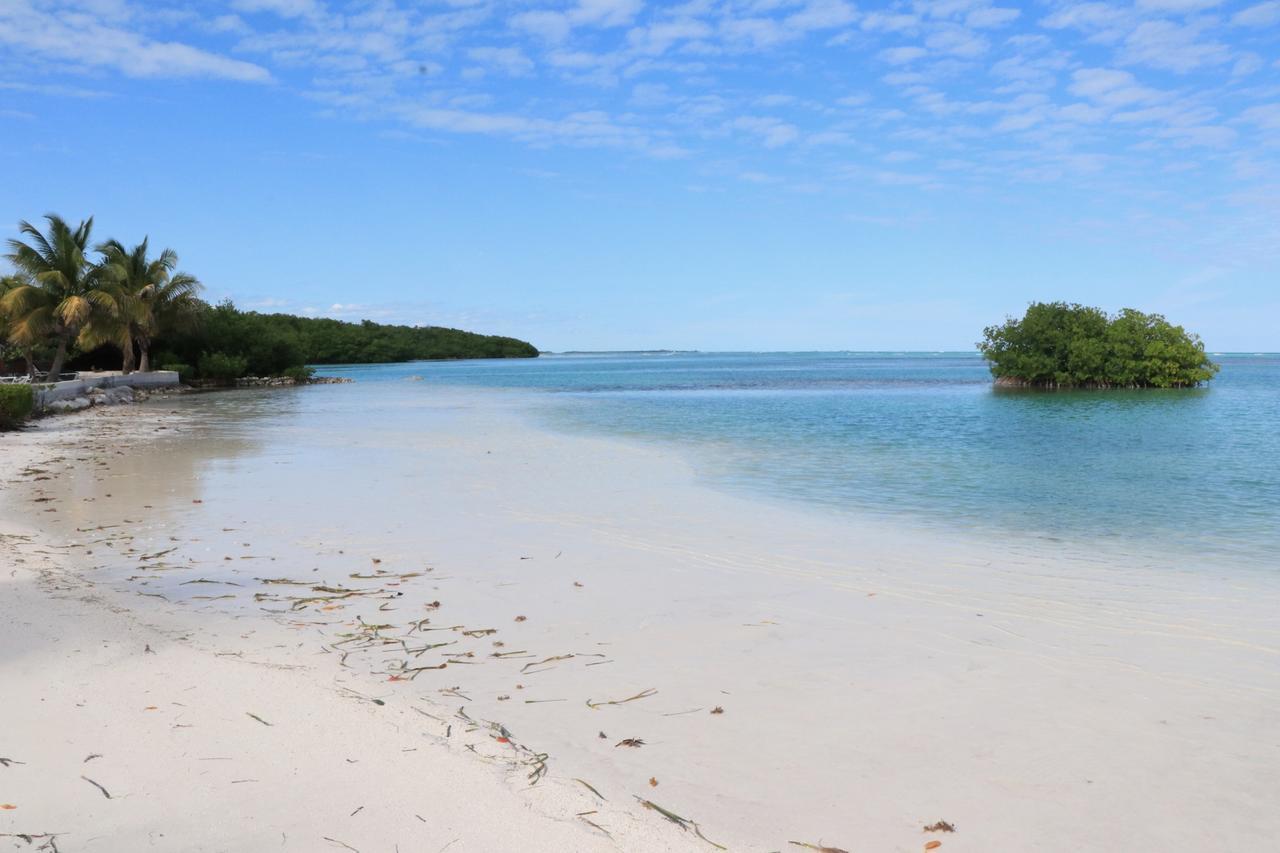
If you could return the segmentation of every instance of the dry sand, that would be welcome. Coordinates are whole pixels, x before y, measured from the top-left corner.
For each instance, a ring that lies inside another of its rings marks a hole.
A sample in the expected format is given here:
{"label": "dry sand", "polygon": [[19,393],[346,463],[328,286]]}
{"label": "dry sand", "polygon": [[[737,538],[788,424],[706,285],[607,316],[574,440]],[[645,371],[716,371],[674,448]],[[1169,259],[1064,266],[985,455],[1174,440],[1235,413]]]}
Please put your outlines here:
{"label": "dry sand", "polygon": [[[57,850],[589,850],[801,850],[790,841],[861,851],[1013,851],[1235,851],[1270,848],[1280,833],[1280,716],[1280,584],[1273,575],[1224,576],[1185,566],[1118,566],[1083,550],[962,539],[713,493],[672,449],[548,433],[530,426],[515,395],[442,391],[381,424],[344,419],[339,387],[200,396],[46,421],[27,433],[0,437],[0,596],[0,759],[1,833],[57,833]],[[292,420],[272,413],[272,393],[309,394],[335,408]],[[705,840],[642,805],[639,796],[698,823]],[[45,839],[4,838],[18,849],[36,849]],[[924,832],[943,820],[956,832]]]}

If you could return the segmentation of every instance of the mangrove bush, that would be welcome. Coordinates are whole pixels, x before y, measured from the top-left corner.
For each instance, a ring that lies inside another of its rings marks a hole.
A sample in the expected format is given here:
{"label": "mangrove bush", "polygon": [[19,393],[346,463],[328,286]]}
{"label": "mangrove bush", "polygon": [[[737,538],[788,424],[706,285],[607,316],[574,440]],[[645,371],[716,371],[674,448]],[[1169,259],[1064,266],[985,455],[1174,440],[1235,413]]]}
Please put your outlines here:
{"label": "mangrove bush", "polygon": [[986,328],[978,347],[990,365],[991,372],[1000,384],[1052,388],[1187,388],[1209,381],[1219,369],[1210,361],[1198,336],[1168,322],[1163,316],[1125,308],[1113,316],[1098,308],[1060,302],[1031,304],[1022,319],[1008,318],[1004,324]]}

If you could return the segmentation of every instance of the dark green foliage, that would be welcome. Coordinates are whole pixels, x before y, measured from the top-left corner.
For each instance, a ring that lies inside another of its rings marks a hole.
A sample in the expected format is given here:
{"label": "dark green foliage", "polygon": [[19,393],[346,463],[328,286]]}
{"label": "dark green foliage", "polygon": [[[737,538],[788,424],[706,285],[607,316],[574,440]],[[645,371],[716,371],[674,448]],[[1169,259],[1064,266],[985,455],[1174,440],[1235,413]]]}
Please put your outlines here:
{"label": "dark green foliage", "polygon": [[531,344],[511,338],[481,335],[447,328],[382,325],[367,321],[357,324],[328,319],[241,311],[228,301],[215,306],[203,306],[189,331],[165,335],[155,343],[162,360],[199,364],[202,353],[221,353],[245,358],[247,375],[282,375],[287,368],[308,364],[380,363],[430,359],[536,357],[538,351]]}
{"label": "dark green foliage", "polygon": [[315,373],[315,369],[307,366],[298,366],[285,369],[282,373],[283,376],[293,379],[300,384],[304,384],[312,379]]}
{"label": "dark green foliage", "polygon": [[31,414],[34,404],[34,398],[33,391],[30,385],[8,384],[0,386],[0,430],[13,429]]}
{"label": "dark green foliage", "polygon": [[165,371],[178,372],[180,382],[184,383],[188,383],[195,377],[196,373],[194,366],[182,363],[162,363],[160,370]]}
{"label": "dark green foliage", "polygon": [[247,375],[248,361],[244,356],[230,355],[220,352],[202,354],[198,364],[199,373],[201,377],[223,381],[228,381]]}
{"label": "dark green foliage", "polygon": [[1199,337],[1167,322],[1163,316],[1126,309],[1111,317],[1100,309],[1058,302],[1031,304],[1022,319],[1009,318],[1003,325],[985,328],[983,341],[978,344],[995,377],[1006,382],[1041,387],[1079,387],[1166,388],[1193,387],[1214,377],[1219,367],[1209,361]]}

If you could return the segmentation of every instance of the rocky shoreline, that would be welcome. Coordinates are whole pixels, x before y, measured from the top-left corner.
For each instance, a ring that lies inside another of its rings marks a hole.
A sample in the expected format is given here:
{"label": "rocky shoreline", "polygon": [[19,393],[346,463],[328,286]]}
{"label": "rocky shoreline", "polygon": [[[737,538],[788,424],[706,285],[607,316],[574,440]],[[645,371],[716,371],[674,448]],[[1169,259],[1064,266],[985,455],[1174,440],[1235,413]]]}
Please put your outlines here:
{"label": "rocky shoreline", "polygon": [[300,381],[290,376],[247,376],[238,378],[230,382],[219,380],[194,380],[187,384],[194,389],[212,389],[266,387],[289,387],[297,385],[334,384],[346,384],[355,381],[346,377],[318,376]]}
{"label": "rocky shoreline", "polygon": [[85,394],[68,399],[50,402],[44,408],[43,415],[58,414],[80,411],[94,407],[127,404],[144,401],[154,396],[182,394],[208,390],[223,390],[236,388],[291,387],[299,385],[344,384],[354,382],[348,377],[315,377],[302,381],[289,377],[260,377],[252,376],[238,378],[231,384],[202,380],[163,389],[139,389],[125,385],[107,388],[90,388]]}

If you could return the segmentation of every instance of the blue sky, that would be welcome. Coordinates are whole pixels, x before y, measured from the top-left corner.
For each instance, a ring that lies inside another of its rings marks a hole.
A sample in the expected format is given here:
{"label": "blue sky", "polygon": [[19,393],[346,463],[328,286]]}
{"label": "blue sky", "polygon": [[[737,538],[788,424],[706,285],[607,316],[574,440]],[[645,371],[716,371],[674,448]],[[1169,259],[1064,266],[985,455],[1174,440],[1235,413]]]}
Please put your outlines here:
{"label": "blue sky", "polygon": [[173,246],[214,297],[261,310],[452,326],[522,336],[545,348],[857,349],[968,348],[989,324],[1039,298],[1159,311],[1201,333],[1212,350],[1280,350],[1280,0],[992,3],[984,0],[872,3],[814,0],[661,4],[629,0],[357,0],[225,0],[187,3],[122,0],[0,0],[0,231],[11,237],[20,218],[96,216],[98,236]]}

